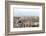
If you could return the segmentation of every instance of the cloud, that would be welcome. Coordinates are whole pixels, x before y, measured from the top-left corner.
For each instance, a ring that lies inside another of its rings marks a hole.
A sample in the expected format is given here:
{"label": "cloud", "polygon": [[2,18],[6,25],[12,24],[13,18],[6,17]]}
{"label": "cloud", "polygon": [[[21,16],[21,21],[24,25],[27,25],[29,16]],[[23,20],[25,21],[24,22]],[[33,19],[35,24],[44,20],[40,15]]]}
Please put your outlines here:
{"label": "cloud", "polygon": [[40,10],[38,9],[23,9],[19,8],[18,10],[18,8],[14,8],[13,13],[14,16],[39,16],[40,12]]}

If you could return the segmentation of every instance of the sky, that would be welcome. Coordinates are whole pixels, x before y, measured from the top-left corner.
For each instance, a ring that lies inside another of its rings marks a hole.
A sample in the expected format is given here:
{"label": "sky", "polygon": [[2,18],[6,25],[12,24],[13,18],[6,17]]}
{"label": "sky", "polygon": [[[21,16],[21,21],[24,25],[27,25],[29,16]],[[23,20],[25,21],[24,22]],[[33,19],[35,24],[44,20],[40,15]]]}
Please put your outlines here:
{"label": "sky", "polygon": [[26,9],[22,8],[14,8],[13,11],[13,16],[39,16],[40,12],[40,10],[38,9],[28,9],[24,8]]}

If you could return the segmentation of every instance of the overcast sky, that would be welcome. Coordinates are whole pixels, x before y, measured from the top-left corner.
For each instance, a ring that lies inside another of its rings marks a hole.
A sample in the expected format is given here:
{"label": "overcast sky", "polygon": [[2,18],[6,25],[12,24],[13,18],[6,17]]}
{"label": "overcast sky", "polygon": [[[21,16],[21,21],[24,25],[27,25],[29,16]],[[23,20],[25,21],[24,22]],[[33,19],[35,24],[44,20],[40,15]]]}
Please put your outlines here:
{"label": "overcast sky", "polygon": [[40,11],[41,10],[37,9],[26,9],[22,8],[24,9],[20,8],[14,8],[13,12],[13,16],[39,16],[40,14],[39,10]]}

